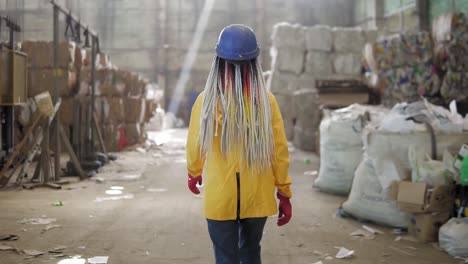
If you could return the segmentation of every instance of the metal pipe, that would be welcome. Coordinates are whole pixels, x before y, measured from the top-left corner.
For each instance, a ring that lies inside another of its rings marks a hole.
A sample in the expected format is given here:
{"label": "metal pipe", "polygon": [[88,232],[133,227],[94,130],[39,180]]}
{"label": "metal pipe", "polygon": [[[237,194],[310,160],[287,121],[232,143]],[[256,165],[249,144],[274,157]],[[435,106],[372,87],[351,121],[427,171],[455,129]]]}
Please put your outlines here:
{"label": "metal pipe", "polygon": [[[53,58],[54,76],[54,93],[53,100],[55,106],[59,100],[59,95],[58,78],[61,72],[58,68],[58,60],[59,55],[58,51],[59,47],[59,12],[58,8],[54,5],[53,12],[53,36],[54,54]],[[59,134],[60,132],[59,112],[57,111],[55,115],[54,127],[55,131],[54,158],[54,171],[55,179],[57,182],[60,178],[60,143],[61,143]]]}
{"label": "metal pipe", "polygon": [[95,155],[94,154],[95,150],[94,149],[94,130],[92,124],[92,118],[94,114],[95,110],[95,77],[96,49],[97,39],[98,38],[94,37],[92,38],[91,55],[91,107],[91,115],[89,119],[87,120],[89,121],[87,129],[90,129],[90,140],[91,138],[90,147],[90,153],[87,154]]}

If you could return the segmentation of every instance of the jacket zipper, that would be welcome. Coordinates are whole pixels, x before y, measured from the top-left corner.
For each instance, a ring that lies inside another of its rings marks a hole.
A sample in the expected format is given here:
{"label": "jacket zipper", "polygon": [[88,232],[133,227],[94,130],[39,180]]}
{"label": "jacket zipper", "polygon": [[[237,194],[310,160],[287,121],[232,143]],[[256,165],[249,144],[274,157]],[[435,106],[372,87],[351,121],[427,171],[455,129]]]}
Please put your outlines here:
{"label": "jacket zipper", "polygon": [[237,188],[237,219],[240,220],[240,173],[237,172],[236,174]]}

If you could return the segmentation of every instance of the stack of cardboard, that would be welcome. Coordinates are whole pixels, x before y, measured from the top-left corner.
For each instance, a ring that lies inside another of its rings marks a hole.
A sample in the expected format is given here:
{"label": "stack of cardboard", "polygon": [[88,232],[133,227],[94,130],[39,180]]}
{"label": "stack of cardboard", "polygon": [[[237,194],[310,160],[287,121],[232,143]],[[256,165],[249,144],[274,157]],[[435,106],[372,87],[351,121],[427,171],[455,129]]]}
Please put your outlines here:
{"label": "stack of cardboard", "polygon": [[[116,68],[109,60],[107,55],[103,54],[99,54],[96,61],[95,88],[95,111],[98,118],[103,126],[103,136],[108,149],[112,151],[118,151],[127,145],[132,145],[140,143],[144,140],[144,123],[148,121],[153,116],[147,112],[146,86],[150,83],[139,75],[134,73]],[[84,97],[89,99],[92,90],[90,86],[91,78],[91,74],[90,67],[86,65],[80,71],[80,82],[79,97]]]}
{"label": "stack of cardboard", "polygon": [[59,56],[57,69],[54,70],[54,53],[53,42],[37,41],[26,41],[21,43],[21,50],[28,55],[28,96],[33,97],[45,91],[49,91],[52,96],[54,95],[54,77],[58,76],[59,96],[65,97],[73,95],[76,91],[76,87],[77,77],[75,63],[75,56],[76,48],[74,42],[63,42],[59,43],[58,54]]}
{"label": "stack of cardboard", "polygon": [[438,232],[440,227],[449,220],[453,207],[455,199],[455,186],[451,185],[440,185],[432,186],[423,182],[417,182],[403,181],[398,183],[394,183],[392,187],[392,196],[396,201],[399,208],[403,211],[411,213],[411,218],[408,232],[422,242],[436,242],[438,239]]}
{"label": "stack of cardboard", "polygon": [[[28,56],[29,79],[28,84],[28,96],[33,97],[45,91],[49,91],[52,96],[54,95],[54,77],[58,77],[59,95],[62,101],[59,111],[59,117],[65,131],[69,133],[70,140],[76,144],[83,144],[88,140],[89,130],[88,124],[93,124],[90,104],[91,100],[91,54],[85,50],[75,46],[74,42],[63,42],[59,44],[59,53],[58,67],[54,69],[54,51],[52,42],[34,41],[26,41],[21,44],[21,48]],[[95,66],[95,101],[94,108],[108,151],[119,151],[127,146],[142,142],[144,138],[144,123],[149,121],[152,117],[157,104],[154,100],[146,98],[146,91],[149,81],[134,73],[119,69],[112,64],[107,55],[101,53],[96,57]]]}

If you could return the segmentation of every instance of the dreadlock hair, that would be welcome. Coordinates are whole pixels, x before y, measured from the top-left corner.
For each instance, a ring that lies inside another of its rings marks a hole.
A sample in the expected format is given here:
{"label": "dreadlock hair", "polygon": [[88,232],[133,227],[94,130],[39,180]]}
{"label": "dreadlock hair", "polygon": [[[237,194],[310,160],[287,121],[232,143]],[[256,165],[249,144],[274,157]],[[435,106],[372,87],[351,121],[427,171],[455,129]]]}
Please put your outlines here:
{"label": "dreadlock hair", "polygon": [[[269,94],[266,88],[261,67],[256,59],[244,62],[231,62],[215,56],[205,87],[205,93],[202,107],[199,138],[201,155],[209,155],[213,150],[213,138],[220,136],[220,151],[224,156],[237,155],[241,163],[246,162],[247,167],[254,173],[259,173],[271,166],[273,149],[272,115]],[[220,111],[222,118],[217,118]]]}

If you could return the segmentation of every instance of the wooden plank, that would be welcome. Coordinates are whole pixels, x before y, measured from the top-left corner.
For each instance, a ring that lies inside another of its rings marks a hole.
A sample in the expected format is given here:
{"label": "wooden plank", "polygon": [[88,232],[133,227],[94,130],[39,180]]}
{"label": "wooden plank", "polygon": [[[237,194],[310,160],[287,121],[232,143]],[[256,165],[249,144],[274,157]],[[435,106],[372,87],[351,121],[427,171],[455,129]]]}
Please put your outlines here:
{"label": "wooden plank", "polygon": [[0,188],[1,188],[7,185],[15,170],[19,167],[20,163],[17,159],[21,156],[23,156],[24,149],[27,145],[28,140],[31,134],[33,133],[34,129],[46,119],[46,116],[40,113],[38,113],[33,122],[26,132],[22,140],[16,147],[14,151],[0,172]]}
{"label": "wooden plank", "polygon": [[64,144],[65,148],[69,154],[71,160],[75,168],[79,174],[81,180],[86,178],[86,174],[85,174],[77,157],[70,142],[69,141],[63,128],[61,125],[59,125],[60,129],[59,129],[61,140],[62,138],[62,143]]}
{"label": "wooden plank", "polygon": [[41,130],[36,137],[34,144],[31,150],[30,150],[26,159],[17,178],[16,183],[18,186],[22,184],[23,179],[25,179],[27,175],[27,172],[33,160],[37,154],[40,150],[40,146],[43,138],[43,134]]}
{"label": "wooden plank", "polygon": [[93,116],[93,123],[95,127],[97,133],[99,143],[101,150],[103,153],[107,153],[107,151],[103,138],[96,113],[94,111]]}
{"label": "wooden plank", "polygon": [[50,126],[48,122],[44,127],[44,138],[42,144],[41,152],[42,172],[43,170],[42,179],[42,183],[48,183],[51,175],[50,158],[49,146],[50,142]]}

